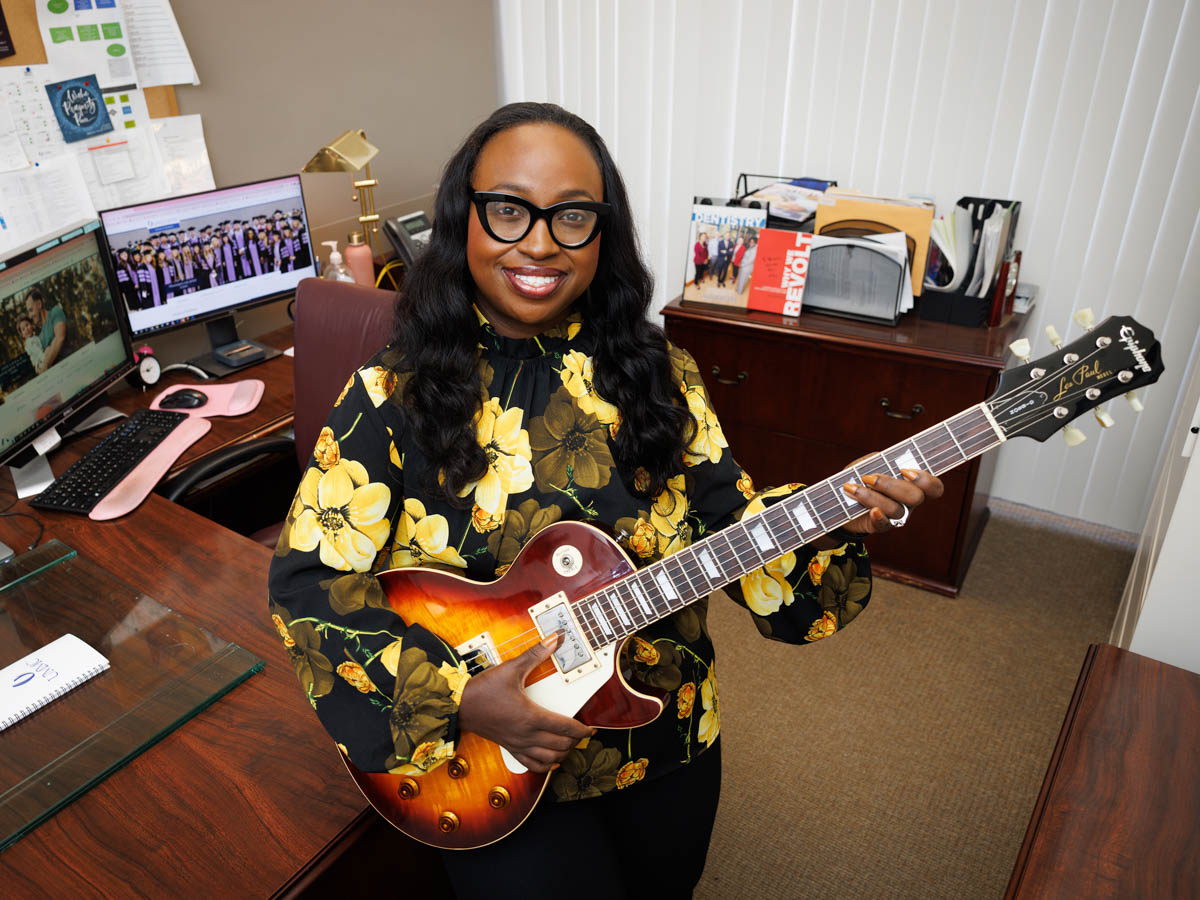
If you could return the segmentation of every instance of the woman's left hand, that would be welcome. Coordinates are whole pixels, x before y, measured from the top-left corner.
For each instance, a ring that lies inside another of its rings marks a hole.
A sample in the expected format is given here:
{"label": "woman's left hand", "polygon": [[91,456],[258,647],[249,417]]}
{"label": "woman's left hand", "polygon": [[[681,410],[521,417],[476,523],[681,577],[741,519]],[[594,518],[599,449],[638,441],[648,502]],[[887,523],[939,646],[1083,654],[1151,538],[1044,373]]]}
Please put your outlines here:
{"label": "woman's left hand", "polygon": [[870,474],[863,477],[864,484],[846,483],[842,489],[862,506],[869,507],[868,511],[847,522],[844,528],[848,531],[865,535],[885,532],[905,524],[912,510],[928,499],[939,499],[945,491],[941,480],[928,472],[912,469],[901,469],[902,477]]}

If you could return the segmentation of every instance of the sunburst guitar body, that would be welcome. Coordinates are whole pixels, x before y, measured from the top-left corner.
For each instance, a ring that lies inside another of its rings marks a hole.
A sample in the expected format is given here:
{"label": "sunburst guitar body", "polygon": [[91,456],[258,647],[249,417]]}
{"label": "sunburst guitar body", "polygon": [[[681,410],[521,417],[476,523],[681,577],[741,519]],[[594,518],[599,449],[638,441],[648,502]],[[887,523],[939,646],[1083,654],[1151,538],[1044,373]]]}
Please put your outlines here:
{"label": "sunburst guitar body", "polygon": [[[564,631],[565,638],[554,658],[530,671],[525,691],[544,707],[600,728],[632,728],[654,720],[664,708],[665,692],[626,682],[616,665],[622,640],[599,650],[569,607],[635,571],[622,550],[601,531],[580,522],[560,522],[543,529],[528,542],[504,576],[493,583],[480,583],[433,569],[409,568],[381,572],[379,577],[392,608],[406,623],[419,624],[448,642],[474,670],[514,658],[541,640],[542,632]],[[530,813],[546,788],[549,775],[530,772],[498,745],[469,732],[461,732],[454,758],[420,777],[360,771],[344,756],[347,770],[378,812],[396,827],[417,840],[446,849],[468,849],[492,843],[516,829]],[[590,659],[582,673],[570,663],[581,658],[582,641],[588,643]],[[541,629],[530,610],[546,609]],[[577,677],[566,678],[559,669],[576,670]]]}

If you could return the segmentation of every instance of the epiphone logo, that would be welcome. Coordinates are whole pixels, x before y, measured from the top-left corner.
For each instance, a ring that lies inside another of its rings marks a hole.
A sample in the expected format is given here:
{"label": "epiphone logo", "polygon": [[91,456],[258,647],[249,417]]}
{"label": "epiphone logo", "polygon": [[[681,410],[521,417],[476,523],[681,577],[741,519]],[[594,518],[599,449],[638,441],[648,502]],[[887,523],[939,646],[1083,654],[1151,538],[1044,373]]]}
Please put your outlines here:
{"label": "epiphone logo", "polygon": [[1153,370],[1145,357],[1144,353],[1137,343],[1134,330],[1131,326],[1126,325],[1121,327],[1119,334],[1120,339],[1127,349],[1137,362],[1137,368],[1145,372],[1149,373]]}

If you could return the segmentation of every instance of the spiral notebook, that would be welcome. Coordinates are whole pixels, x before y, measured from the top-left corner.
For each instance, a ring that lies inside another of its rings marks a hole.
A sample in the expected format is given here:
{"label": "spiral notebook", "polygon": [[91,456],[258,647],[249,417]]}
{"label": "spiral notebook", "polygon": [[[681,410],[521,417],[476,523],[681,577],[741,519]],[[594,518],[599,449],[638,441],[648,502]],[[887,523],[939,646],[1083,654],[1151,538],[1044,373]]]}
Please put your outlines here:
{"label": "spiral notebook", "polygon": [[105,657],[79,638],[68,633],[0,670],[0,730],[3,730],[110,667]]}

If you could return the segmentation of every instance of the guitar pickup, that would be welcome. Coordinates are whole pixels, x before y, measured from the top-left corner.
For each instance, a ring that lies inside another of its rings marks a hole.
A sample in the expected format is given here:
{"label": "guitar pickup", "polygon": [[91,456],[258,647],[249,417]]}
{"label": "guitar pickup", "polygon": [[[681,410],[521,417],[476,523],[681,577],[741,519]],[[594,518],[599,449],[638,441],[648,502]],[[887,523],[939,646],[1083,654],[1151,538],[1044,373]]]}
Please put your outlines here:
{"label": "guitar pickup", "polygon": [[474,675],[500,663],[500,657],[493,640],[489,632],[484,632],[455,647],[455,652],[466,665],[469,674]]}
{"label": "guitar pickup", "polygon": [[569,683],[600,668],[600,663],[579,626],[565,594],[561,591],[530,608],[529,612],[543,639],[551,634],[562,633],[563,637],[553,657],[565,683]]}

